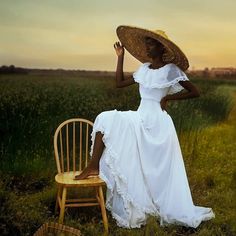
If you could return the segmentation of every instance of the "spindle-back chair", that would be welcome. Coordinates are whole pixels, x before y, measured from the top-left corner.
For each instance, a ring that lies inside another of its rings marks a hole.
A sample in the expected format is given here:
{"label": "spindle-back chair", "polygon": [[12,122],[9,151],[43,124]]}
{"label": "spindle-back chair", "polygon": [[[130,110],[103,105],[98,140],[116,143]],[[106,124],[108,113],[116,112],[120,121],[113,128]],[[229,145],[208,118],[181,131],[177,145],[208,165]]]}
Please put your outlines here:
{"label": "spindle-back chair", "polygon": [[[64,217],[65,207],[78,207],[95,206],[100,205],[105,231],[108,233],[108,224],[102,187],[107,184],[98,176],[79,180],[74,180],[75,175],[80,174],[90,161],[89,148],[91,144],[90,136],[92,131],[93,123],[87,119],[79,118],[73,118],[65,121],[60,124],[56,130],[54,136],[54,153],[58,174],[54,177],[58,187],[58,191],[56,200],[55,213],[59,206],[60,210],[59,223],[63,223]],[[85,188],[88,187],[92,187],[95,191],[95,198],[81,198],[67,199],[67,190],[70,188]]]}

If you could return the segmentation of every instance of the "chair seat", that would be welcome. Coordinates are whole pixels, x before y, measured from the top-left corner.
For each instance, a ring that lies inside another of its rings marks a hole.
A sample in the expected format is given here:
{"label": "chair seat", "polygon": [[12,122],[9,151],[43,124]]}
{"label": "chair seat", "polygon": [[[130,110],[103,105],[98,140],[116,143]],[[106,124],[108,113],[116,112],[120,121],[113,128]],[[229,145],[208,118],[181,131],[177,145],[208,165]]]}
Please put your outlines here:
{"label": "chair seat", "polygon": [[59,184],[65,185],[69,187],[72,186],[80,186],[84,187],[89,186],[93,186],[106,185],[106,183],[98,176],[83,179],[79,180],[74,180],[75,175],[79,175],[82,171],[69,171],[71,172],[66,172],[58,174],[55,177],[55,181]]}

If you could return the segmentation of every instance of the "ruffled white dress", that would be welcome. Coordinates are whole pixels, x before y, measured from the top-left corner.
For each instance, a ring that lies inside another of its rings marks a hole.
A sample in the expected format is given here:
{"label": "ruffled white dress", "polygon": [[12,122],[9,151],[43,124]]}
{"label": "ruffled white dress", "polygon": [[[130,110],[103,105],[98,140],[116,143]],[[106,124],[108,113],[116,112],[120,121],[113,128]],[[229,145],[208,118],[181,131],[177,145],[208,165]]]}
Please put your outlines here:
{"label": "ruffled white dress", "polygon": [[92,157],[95,134],[98,130],[103,133],[103,140],[105,147],[99,163],[99,176],[107,183],[106,202],[106,208],[111,211],[112,216],[116,221],[118,226],[126,228],[139,228],[146,223],[148,214],[155,216],[159,218],[161,226],[172,223],[195,228],[203,221],[211,219],[215,216],[211,208],[196,206],[193,203],[180,147],[174,124],[171,117],[166,111],[161,109],[160,102],[161,98],[168,94],[172,94],[180,91],[184,89],[177,81],[189,80],[185,73],[177,66],[172,63],[167,64],[159,69],[153,69],[149,68],[150,62],[145,62],[133,74],[133,78],[139,85],[139,89],[141,100],[137,110],[119,111],[115,109],[101,112],[95,119],[91,136],[91,147],[90,154]]}

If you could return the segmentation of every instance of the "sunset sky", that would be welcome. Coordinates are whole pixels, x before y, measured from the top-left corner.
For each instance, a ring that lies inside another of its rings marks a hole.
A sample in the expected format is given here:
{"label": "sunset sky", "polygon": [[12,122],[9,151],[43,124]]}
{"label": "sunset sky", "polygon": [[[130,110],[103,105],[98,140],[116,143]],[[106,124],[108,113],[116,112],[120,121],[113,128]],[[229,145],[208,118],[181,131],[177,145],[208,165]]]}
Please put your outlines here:
{"label": "sunset sky", "polygon": [[[236,0],[207,0],[203,1],[195,0],[137,0],[133,1],[121,0],[117,1],[107,0],[44,0],[40,1],[24,0],[0,0],[0,65],[13,65],[21,67],[36,68],[54,68],[116,71],[117,58],[113,44],[117,41],[116,28],[120,25],[128,25],[155,30],[160,29],[165,31],[169,38],[177,44],[188,57],[191,69],[201,69],[207,67],[223,67],[236,66]],[[141,63],[126,51],[124,62],[124,71],[134,71]]]}

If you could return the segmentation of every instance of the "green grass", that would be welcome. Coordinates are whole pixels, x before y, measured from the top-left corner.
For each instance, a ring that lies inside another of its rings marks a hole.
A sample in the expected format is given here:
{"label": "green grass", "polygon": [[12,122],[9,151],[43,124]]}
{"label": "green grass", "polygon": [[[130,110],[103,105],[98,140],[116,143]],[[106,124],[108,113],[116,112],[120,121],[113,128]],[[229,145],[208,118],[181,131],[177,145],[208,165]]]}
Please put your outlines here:
{"label": "green grass", "polygon": [[[59,216],[54,214],[54,207],[56,190],[54,180],[56,169],[53,153],[53,135],[58,125],[66,119],[77,117],[82,117],[94,121],[96,115],[105,110],[136,110],[140,101],[137,84],[123,89],[116,89],[114,85],[114,78],[91,78],[61,75],[0,75],[0,143],[0,156],[1,160],[0,173],[1,178],[0,183],[0,231],[1,235],[31,235],[41,225],[47,221],[57,221]],[[236,231],[235,196],[236,179],[235,156],[236,152],[234,142],[236,134],[236,87],[234,81],[217,80],[191,79],[199,88],[202,95],[198,98],[184,100],[172,101],[168,103],[168,111],[174,122],[179,137],[193,198],[195,204],[212,207],[216,215],[215,219],[203,223],[196,229],[192,229],[174,225],[163,228],[159,226],[159,221],[150,215],[146,226],[139,229],[128,230],[118,227],[108,210],[109,225],[113,235],[235,235]],[[81,229],[83,235],[102,235],[103,227],[100,209],[94,208],[67,209],[65,216],[65,224]],[[89,193],[80,192],[85,195]]]}

